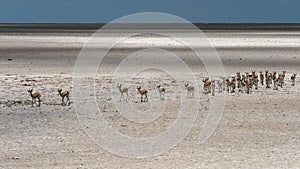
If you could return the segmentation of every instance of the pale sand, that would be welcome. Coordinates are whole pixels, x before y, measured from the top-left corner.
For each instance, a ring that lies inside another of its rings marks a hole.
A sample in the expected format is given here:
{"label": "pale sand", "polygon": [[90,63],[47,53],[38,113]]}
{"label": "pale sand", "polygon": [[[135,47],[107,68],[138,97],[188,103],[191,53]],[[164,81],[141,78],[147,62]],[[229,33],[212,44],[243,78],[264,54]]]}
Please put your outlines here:
{"label": "pale sand", "polygon": [[[226,103],[223,116],[217,129],[212,136],[206,143],[202,144],[197,139],[208,112],[209,101],[212,96],[204,95],[200,89],[200,104],[205,108],[199,112],[195,125],[187,137],[174,148],[159,156],[142,159],[134,159],[119,157],[109,153],[98,146],[87,136],[81,127],[73,107],[62,107],[57,92],[58,87],[71,90],[73,68],[80,50],[88,39],[87,36],[56,36],[6,35],[0,35],[0,108],[0,168],[168,168],[300,168],[300,113],[300,98],[299,89],[300,83],[297,78],[296,87],[291,87],[290,75],[294,72],[300,74],[300,32],[294,31],[267,32],[263,31],[256,32],[228,31],[209,31],[206,35],[220,54],[227,76],[234,75],[236,71],[244,72],[254,70],[258,71],[267,69],[280,71],[287,70],[287,81],[284,87],[278,91],[268,90],[261,86],[250,95],[242,94],[227,94]],[[144,109],[148,107],[147,103],[139,104],[139,97],[136,93],[135,86],[139,83],[150,90],[152,100],[158,100],[155,84],[162,82],[167,89],[168,111],[155,121],[148,124],[136,124],[125,119],[116,111],[110,98],[111,91],[107,89],[96,94],[100,102],[105,104],[100,107],[105,113],[105,119],[117,130],[129,136],[142,137],[153,136],[163,131],[176,117],[176,108],[179,100],[178,93],[172,92],[179,86],[168,76],[159,76],[161,72],[147,71],[156,78],[145,78],[124,82],[130,89],[129,94],[130,104],[139,109]],[[169,41],[158,37],[140,37],[128,42],[132,48],[127,50],[125,43],[110,53],[110,59],[104,61],[103,67],[110,72],[120,61],[122,57],[139,48],[154,45],[166,48]],[[42,93],[42,108],[31,108],[29,95],[26,91],[30,86]],[[193,60],[186,58],[186,62],[195,70],[200,84],[203,77],[207,75],[202,65],[195,65]],[[96,80],[97,86],[102,87],[111,85],[111,79],[109,75],[99,75]],[[188,51],[172,43],[176,48],[171,51],[179,55],[190,55]],[[217,97],[226,93],[217,93]],[[112,93],[120,97],[118,92]]]}

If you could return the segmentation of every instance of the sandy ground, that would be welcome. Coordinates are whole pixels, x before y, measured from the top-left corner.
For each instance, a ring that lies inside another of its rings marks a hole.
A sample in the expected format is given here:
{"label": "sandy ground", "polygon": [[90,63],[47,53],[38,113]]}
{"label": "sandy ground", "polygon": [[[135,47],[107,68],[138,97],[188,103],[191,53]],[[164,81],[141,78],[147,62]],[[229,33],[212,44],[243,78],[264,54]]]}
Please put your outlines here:
{"label": "sandy ground", "polygon": [[[226,100],[223,116],[216,130],[207,142],[201,144],[198,139],[200,131],[208,114],[208,108],[212,95],[204,95],[201,87],[197,99],[202,108],[199,110],[198,117],[192,129],[184,139],[174,148],[158,156],[140,159],[120,157],[106,151],[97,145],[85,132],[81,126],[74,109],[74,103],[69,106],[62,106],[56,88],[64,88],[72,91],[72,75],[76,59],[88,36],[52,35],[1,34],[0,39],[0,137],[0,168],[172,168],[300,168],[300,162],[300,107],[299,78],[296,82],[296,86],[292,88],[290,79],[291,73],[300,73],[300,32],[294,31],[255,31],[209,31],[205,32],[211,43],[219,53],[227,76],[233,75],[238,71],[242,72],[254,70],[258,71],[265,70],[287,71],[287,79],[283,88],[278,91],[261,86],[250,95],[244,94],[235,94],[217,93],[215,97],[226,95]],[[177,108],[180,101],[180,93],[175,93],[183,82],[174,82],[172,77],[155,70],[147,70],[141,77],[123,82],[129,89],[129,102],[120,104],[129,104],[140,111],[149,108],[149,103],[139,103],[139,97],[135,90],[136,85],[141,85],[149,90],[151,100],[159,103],[158,94],[155,87],[157,83],[162,83],[167,90],[166,95],[166,111],[154,121],[148,124],[139,124],[128,120],[122,116],[115,107],[111,95],[119,97],[118,91],[109,89],[114,83],[110,74],[103,75],[99,71],[95,80],[97,88],[104,89],[96,92],[97,101],[105,119],[114,129],[130,136],[139,137],[145,137],[154,136],[165,130],[168,125],[176,118]],[[122,44],[108,54],[109,58],[103,61],[103,68],[108,72],[114,69],[124,56],[138,50],[140,46],[153,46],[166,48],[169,40],[159,37],[139,37]],[[173,48],[171,51],[184,58],[186,63],[196,72],[197,81],[200,85],[203,77],[207,76],[203,65],[196,62],[190,56],[191,52],[186,49]],[[30,96],[26,90],[31,87],[42,93],[42,107],[30,107]],[[126,48],[130,42],[132,48]]]}

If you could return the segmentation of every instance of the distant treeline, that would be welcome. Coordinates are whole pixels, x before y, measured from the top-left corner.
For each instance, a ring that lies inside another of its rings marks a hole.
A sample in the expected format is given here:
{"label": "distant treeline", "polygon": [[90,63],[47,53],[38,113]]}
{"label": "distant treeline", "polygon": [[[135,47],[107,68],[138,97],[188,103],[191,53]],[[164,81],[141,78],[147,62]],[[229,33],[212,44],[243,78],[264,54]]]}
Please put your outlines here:
{"label": "distant treeline", "polygon": [[[94,32],[101,28],[106,24],[102,23],[92,23],[88,24],[84,23],[85,24],[77,23],[31,23],[33,24],[25,23],[0,23],[0,33],[11,32],[24,32],[22,33],[31,32],[62,32],[60,31],[67,32]],[[277,24],[271,23],[244,23],[240,24],[232,23],[194,23],[199,29],[204,30],[247,30],[252,31],[259,30],[272,30],[291,31],[300,30],[300,24],[292,23],[275,23]],[[112,28],[132,29],[141,28],[147,28],[160,29],[164,28],[169,29],[188,29],[192,28],[189,25],[172,23],[166,24],[153,24],[149,23],[141,24],[129,24],[116,24],[113,26],[111,25]]]}

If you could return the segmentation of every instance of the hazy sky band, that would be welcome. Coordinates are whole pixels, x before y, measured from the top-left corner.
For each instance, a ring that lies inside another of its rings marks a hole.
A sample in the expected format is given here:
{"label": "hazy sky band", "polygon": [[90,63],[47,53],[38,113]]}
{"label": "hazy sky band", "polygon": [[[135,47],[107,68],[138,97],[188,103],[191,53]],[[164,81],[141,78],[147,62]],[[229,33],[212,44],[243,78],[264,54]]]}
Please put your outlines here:
{"label": "hazy sky band", "polygon": [[73,0],[69,1],[57,0],[4,0],[0,2],[0,22],[3,23],[104,23],[109,22],[123,16],[139,12],[161,12],[173,14],[186,19],[191,22],[206,23],[300,23],[300,1],[296,0],[171,0],[154,0],[150,1],[138,0]]}

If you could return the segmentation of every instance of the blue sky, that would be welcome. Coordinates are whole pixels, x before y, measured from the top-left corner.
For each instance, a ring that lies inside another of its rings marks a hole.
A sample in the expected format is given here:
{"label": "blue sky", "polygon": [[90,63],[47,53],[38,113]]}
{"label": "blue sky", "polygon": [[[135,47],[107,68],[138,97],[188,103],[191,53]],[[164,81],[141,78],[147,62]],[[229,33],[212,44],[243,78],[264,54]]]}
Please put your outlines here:
{"label": "blue sky", "polygon": [[191,22],[212,23],[210,22],[219,23],[245,23],[249,22],[270,23],[300,23],[300,0],[146,0],[148,1],[142,0],[1,0],[0,5],[0,22],[3,23],[85,23],[98,23],[109,22],[123,16],[139,12],[163,12],[179,16]]}

